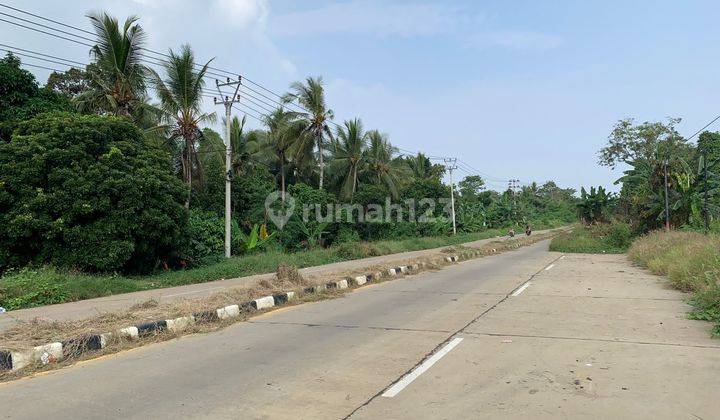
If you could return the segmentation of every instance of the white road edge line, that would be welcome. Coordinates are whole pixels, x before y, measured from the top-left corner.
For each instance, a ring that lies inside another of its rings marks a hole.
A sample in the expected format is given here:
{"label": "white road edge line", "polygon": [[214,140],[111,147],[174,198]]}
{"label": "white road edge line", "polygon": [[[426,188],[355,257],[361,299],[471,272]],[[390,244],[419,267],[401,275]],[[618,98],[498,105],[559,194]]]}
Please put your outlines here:
{"label": "white road edge line", "polygon": [[530,286],[531,282],[528,281],[520,287],[514,291],[514,292],[510,295],[514,297],[520,295],[526,288]]}
{"label": "white road edge line", "polygon": [[553,264],[549,265],[549,266],[545,268],[545,271],[547,271],[553,268],[555,264]]}
{"label": "white road edge line", "polygon": [[411,372],[405,376],[382,394],[382,397],[391,398],[395,396],[411,383],[459,344],[464,339],[460,337],[456,337],[441,349]]}

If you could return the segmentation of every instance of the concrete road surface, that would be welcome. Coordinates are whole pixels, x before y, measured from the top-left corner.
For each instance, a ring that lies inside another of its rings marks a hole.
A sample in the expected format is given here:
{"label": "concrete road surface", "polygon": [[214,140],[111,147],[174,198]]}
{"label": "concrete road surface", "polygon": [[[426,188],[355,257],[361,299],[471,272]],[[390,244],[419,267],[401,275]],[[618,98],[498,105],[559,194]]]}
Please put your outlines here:
{"label": "concrete road surface", "polygon": [[709,324],[686,319],[685,295],[667,288],[662,280],[630,266],[624,256],[563,255],[547,252],[547,241],[519,250],[359,289],[343,298],[274,311],[214,333],[190,336],[87,362],[50,373],[0,385],[0,418],[18,419],[35,418],[72,419],[109,418],[155,419],[166,418],[334,419],[513,418],[711,419],[720,417],[720,341],[709,338]]}
{"label": "concrete road surface", "polygon": [[[121,294],[79,301],[11,311],[0,315],[0,332],[15,326],[18,322],[27,321],[39,317],[52,320],[75,320],[94,316],[100,313],[114,312],[127,309],[136,304],[152,300],[163,302],[192,298],[202,298],[232,288],[252,287],[263,280],[272,280],[276,273],[261,274],[180,286]],[[365,269],[375,266],[403,265],[414,259],[443,255],[442,250],[448,247],[442,247],[346,261],[305,268],[298,270],[305,278],[309,278]],[[468,247],[481,247],[491,242],[512,240],[507,237],[495,237],[462,244]],[[544,230],[533,233],[538,235],[550,232],[552,230]]]}

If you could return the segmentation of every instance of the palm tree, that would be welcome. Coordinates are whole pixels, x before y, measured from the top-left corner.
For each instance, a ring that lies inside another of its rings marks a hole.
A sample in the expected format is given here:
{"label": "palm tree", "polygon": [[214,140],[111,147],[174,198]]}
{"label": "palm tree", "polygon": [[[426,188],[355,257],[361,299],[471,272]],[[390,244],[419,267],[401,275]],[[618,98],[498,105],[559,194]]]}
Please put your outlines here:
{"label": "palm tree", "polygon": [[401,181],[401,177],[407,172],[407,168],[403,161],[394,157],[399,150],[391,145],[388,140],[386,135],[381,133],[377,130],[373,130],[366,133],[369,140],[369,146],[365,152],[367,164],[366,172],[368,176],[372,181],[385,186],[394,198],[398,198],[399,185]]}
{"label": "palm tree", "polygon": [[423,153],[418,153],[417,155],[408,157],[406,161],[414,178],[421,180],[440,179],[445,172],[444,166],[440,165],[432,164],[430,160]]}
{"label": "palm tree", "polygon": [[188,45],[183,45],[179,54],[169,51],[169,57],[164,65],[167,79],[163,80],[158,74],[152,71],[163,113],[163,119],[170,124],[170,139],[182,141],[181,158],[183,177],[188,186],[188,194],[185,205],[189,209],[192,187],[193,171],[201,171],[202,167],[197,152],[197,140],[201,133],[199,127],[202,122],[214,122],[215,114],[203,113],[201,109],[202,101],[202,90],[205,84],[204,77],[210,60],[200,69],[196,69],[194,55]]}
{"label": "palm tree", "polygon": [[367,135],[363,130],[362,122],[358,119],[345,121],[344,127],[338,127],[336,134],[337,139],[335,145],[335,150],[333,154],[333,165],[342,178],[341,193],[352,200],[356,191],[358,182],[358,172],[363,169],[366,162],[366,157],[365,150]]}
{"label": "palm tree", "polygon": [[268,129],[261,140],[265,151],[272,155],[279,172],[281,192],[281,201],[285,203],[286,179],[286,171],[301,134],[306,128],[305,122],[297,119],[295,113],[286,111],[281,108],[278,108],[265,118],[265,123]]}
{"label": "palm tree", "polygon": [[240,176],[246,168],[252,166],[252,162],[253,156],[259,152],[262,133],[260,130],[251,130],[247,131],[245,128],[246,120],[246,115],[241,120],[235,117],[231,120],[230,137],[232,148],[232,165],[234,176]]}
{"label": "palm tree", "polygon": [[290,102],[296,99],[305,111],[296,114],[307,122],[303,137],[298,147],[298,151],[297,158],[301,159],[305,158],[306,151],[312,151],[316,146],[318,151],[317,156],[319,168],[319,189],[323,189],[324,179],[324,146],[326,138],[332,142],[332,131],[327,124],[334,118],[333,110],[327,108],[324,92],[323,82],[321,77],[314,78],[308,77],[304,84],[300,82],[293,83],[290,88],[294,92],[286,94],[284,98],[285,102]]}
{"label": "palm tree", "polygon": [[145,78],[149,72],[147,67],[141,63],[141,52],[146,38],[145,33],[137,21],[139,17],[133,16],[129,17],[121,28],[117,19],[105,13],[88,15],[97,35],[98,43],[91,48],[91,54],[95,61],[93,66],[89,66],[90,74],[90,89],[74,98],[76,105],[81,112],[99,112],[128,117],[132,117],[141,112],[145,102]]}

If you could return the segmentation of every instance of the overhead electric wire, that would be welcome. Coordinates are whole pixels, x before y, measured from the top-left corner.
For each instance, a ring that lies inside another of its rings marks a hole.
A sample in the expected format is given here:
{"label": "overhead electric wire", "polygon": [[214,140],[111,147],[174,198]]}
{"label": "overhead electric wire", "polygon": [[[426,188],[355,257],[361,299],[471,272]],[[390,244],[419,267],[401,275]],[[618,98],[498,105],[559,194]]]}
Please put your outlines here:
{"label": "overhead electric wire", "polygon": [[688,137],[687,141],[692,139],[697,135],[704,131],[707,128],[717,121],[720,120],[720,115],[718,115],[712,120],[703,127],[694,133],[692,136]]}
{"label": "overhead electric wire", "polygon": [[[284,95],[279,94],[246,76],[208,65],[206,69],[205,78],[214,79],[210,76],[223,77],[234,80],[238,75],[243,80],[279,99],[274,99],[245,84],[241,85],[246,89],[264,98],[280,107],[286,108],[292,106],[307,114],[310,110],[293,101],[286,101]],[[35,18],[90,35],[98,36],[90,31],[14,7],[1,3],[0,6]],[[85,41],[96,42],[91,38],[76,34],[6,13],[0,12],[0,14],[53,31],[77,38]],[[0,18],[1,21],[27,29],[92,48],[94,45],[42,30]],[[245,95],[252,97],[251,102],[264,109],[272,105],[245,91]],[[141,55],[142,59],[154,65],[164,65],[168,61],[146,55]],[[143,51],[170,59],[171,55],[142,47]],[[395,147],[401,151],[415,156],[418,152]],[[441,160],[446,158],[438,156],[426,155],[429,159]],[[328,122],[338,128],[342,128],[341,124],[328,119]],[[203,68],[202,64],[195,64],[196,67]],[[266,105],[262,107],[258,102],[262,102]],[[225,74],[214,73],[220,72]]]}

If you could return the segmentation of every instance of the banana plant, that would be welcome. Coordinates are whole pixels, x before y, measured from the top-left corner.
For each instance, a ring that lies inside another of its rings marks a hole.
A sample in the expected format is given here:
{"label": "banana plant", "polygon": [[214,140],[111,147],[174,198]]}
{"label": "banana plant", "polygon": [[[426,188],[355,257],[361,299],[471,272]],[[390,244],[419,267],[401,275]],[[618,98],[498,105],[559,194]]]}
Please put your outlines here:
{"label": "banana plant", "polygon": [[238,241],[239,246],[242,252],[249,252],[255,249],[261,248],[271,240],[275,233],[268,234],[266,224],[261,225],[255,224],[248,235],[241,229],[239,230]]}
{"label": "banana plant", "polygon": [[308,249],[312,249],[317,247],[320,243],[321,239],[323,233],[326,233],[329,223],[318,223],[317,225],[311,226],[307,223],[301,220],[299,226],[304,235],[305,235]]}

